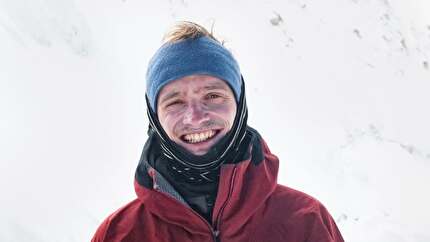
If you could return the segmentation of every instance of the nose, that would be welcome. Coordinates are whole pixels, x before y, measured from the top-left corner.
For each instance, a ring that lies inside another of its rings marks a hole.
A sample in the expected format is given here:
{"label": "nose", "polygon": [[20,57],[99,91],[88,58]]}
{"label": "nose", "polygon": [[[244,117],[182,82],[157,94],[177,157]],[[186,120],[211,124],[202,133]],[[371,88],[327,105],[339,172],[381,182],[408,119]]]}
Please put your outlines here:
{"label": "nose", "polygon": [[204,122],[209,120],[208,114],[207,113],[201,103],[195,102],[191,102],[193,103],[190,103],[186,110],[184,114],[183,123],[192,126],[197,127]]}

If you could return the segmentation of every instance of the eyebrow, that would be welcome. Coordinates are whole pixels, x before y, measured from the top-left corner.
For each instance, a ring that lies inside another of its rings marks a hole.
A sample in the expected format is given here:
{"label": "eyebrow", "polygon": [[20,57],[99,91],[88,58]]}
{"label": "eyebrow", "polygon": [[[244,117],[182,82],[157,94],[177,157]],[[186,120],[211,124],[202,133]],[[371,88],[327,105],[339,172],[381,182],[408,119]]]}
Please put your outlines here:
{"label": "eyebrow", "polygon": [[223,90],[228,90],[226,86],[219,83],[213,83],[211,84],[210,84],[206,86],[203,87],[203,89],[210,90],[222,89]]}
{"label": "eyebrow", "polygon": [[168,94],[163,97],[162,98],[160,101],[160,103],[162,103],[166,101],[176,97],[180,95],[180,92],[178,91],[174,91]]}

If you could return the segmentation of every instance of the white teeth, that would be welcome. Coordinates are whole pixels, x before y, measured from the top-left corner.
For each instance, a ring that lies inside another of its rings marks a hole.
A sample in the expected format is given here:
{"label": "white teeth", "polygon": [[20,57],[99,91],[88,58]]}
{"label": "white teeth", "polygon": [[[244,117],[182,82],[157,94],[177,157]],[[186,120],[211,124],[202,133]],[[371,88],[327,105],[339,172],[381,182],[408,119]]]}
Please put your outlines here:
{"label": "white teeth", "polygon": [[189,143],[193,143],[202,142],[214,136],[215,135],[215,131],[211,130],[208,131],[200,133],[188,134],[184,136],[185,141],[186,141]]}

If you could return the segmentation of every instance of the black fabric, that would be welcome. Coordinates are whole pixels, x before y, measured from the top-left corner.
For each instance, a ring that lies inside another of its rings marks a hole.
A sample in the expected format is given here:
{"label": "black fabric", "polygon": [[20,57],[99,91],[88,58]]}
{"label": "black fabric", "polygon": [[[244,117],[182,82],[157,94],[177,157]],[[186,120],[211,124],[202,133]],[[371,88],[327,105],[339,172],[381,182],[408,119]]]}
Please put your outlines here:
{"label": "black fabric", "polygon": [[153,160],[157,157],[159,156],[159,152],[156,151],[160,149],[154,149],[154,135],[148,132],[148,138],[146,142],[142,151],[141,155],[135,174],[135,178],[137,182],[138,183],[142,186],[146,188],[151,189],[153,188],[153,181],[152,179],[147,172],[147,167],[145,163],[149,163],[149,161]]}
{"label": "black fabric", "polygon": [[210,223],[211,218],[212,210],[217,194],[218,187],[219,181],[219,169],[213,171],[214,176],[212,181],[198,182],[191,180],[192,176],[189,176],[189,174],[184,174],[186,171],[176,168],[175,164],[173,164],[162,154],[156,161],[154,165],[156,170],[164,176],[168,181],[175,189],[187,202],[191,207],[201,215]]}
{"label": "black fabric", "polygon": [[[262,146],[262,138],[258,132],[254,129],[248,126],[247,129],[247,135],[250,139],[249,143],[251,146],[252,152],[246,154],[251,155],[251,161],[254,165],[258,165],[264,160],[264,156]],[[249,157],[244,158],[244,160],[250,159],[249,158]]]}

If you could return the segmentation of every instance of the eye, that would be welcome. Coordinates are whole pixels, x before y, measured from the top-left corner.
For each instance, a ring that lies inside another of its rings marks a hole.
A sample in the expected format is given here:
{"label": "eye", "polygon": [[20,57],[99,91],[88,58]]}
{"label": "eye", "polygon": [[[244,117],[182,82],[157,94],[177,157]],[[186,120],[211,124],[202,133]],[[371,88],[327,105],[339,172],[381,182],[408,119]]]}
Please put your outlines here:
{"label": "eye", "polygon": [[206,95],[206,98],[209,99],[215,99],[223,97],[219,94],[215,93],[210,93]]}
{"label": "eye", "polygon": [[175,100],[173,101],[168,103],[164,106],[167,108],[178,106],[183,104],[184,102],[180,100]]}

